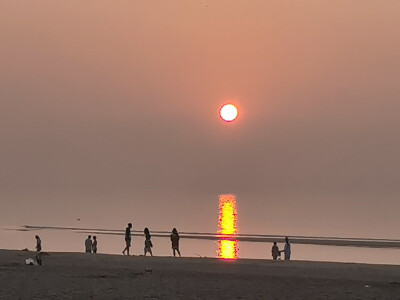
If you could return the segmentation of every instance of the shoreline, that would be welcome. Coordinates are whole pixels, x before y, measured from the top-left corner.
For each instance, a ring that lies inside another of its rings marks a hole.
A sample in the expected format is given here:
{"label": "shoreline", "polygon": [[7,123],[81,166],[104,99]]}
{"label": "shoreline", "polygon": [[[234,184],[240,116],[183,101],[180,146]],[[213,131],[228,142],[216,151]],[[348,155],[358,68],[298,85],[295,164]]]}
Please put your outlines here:
{"label": "shoreline", "polygon": [[[393,238],[370,238],[327,236],[307,236],[289,235],[290,239],[293,244],[330,246],[357,247],[365,248],[392,249],[400,249],[400,240]],[[281,235],[251,234],[237,234],[233,236],[226,236],[214,233],[198,232],[188,232],[182,231],[180,235],[182,239],[217,240],[224,239],[233,239],[242,242],[280,242],[284,242],[285,236]],[[121,230],[113,229],[89,228],[71,227],[49,226],[25,225],[15,228],[14,230],[32,231],[37,230],[53,230],[70,231],[79,233],[103,235],[123,236],[125,234]],[[169,238],[170,232],[164,231],[158,231],[156,230],[151,232],[153,237]],[[132,236],[143,236],[143,232],[136,230],[132,230]]]}

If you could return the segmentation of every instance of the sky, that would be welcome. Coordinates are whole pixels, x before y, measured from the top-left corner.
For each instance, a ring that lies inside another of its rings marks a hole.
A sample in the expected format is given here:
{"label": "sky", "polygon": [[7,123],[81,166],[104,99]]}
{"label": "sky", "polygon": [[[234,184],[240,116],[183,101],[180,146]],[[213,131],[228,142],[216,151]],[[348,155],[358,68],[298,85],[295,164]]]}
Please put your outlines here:
{"label": "sky", "polygon": [[[21,1],[3,0],[0,7],[0,226],[14,226],[28,224],[123,229],[131,221],[135,229],[169,230],[175,227],[182,231],[216,232],[219,194],[229,193],[237,196],[239,233],[388,238],[399,238],[400,153],[400,1],[202,1]],[[238,106],[239,116],[233,123],[224,123],[218,116],[218,109],[228,101]],[[3,248],[12,246],[3,241]]]}

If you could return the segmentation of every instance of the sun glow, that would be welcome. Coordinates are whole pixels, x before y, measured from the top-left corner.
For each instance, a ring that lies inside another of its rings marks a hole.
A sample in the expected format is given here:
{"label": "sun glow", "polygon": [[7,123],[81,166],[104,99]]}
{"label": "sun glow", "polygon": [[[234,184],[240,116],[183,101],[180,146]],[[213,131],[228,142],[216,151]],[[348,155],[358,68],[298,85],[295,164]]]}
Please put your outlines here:
{"label": "sun glow", "polygon": [[228,260],[236,260],[238,257],[238,243],[235,239],[237,232],[237,216],[236,199],[234,195],[219,195],[219,218],[218,235],[220,235],[220,239],[218,242],[218,250],[217,252],[218,258]]}
{"label": "sun glow", "polygon": [[222,106],[220,110],[220,116],[224,121],[229,122],[233,121],[237,118],[238,112],[237,108],[232,104],[227,104],[223,106]]}

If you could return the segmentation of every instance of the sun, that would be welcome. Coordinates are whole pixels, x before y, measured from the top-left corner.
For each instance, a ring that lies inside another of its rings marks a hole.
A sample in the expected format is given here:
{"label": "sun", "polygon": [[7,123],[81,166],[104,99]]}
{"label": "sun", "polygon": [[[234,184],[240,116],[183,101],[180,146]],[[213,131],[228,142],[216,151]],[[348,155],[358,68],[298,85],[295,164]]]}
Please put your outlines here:
{"label": "sun", "polygon": [[223,106],[222,106],[220,110],[220,115],[223,120],[227,122],[229,122],[233,121],[237,118],[238,112],[237,108],[232,104],[227,104]]}

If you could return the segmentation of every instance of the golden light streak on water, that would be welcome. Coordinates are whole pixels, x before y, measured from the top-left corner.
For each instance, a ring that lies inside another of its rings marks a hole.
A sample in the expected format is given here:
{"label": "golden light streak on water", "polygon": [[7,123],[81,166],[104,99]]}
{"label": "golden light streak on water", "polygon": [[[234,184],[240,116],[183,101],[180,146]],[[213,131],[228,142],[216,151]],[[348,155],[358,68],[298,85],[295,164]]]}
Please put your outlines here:
{"label": "golden light streak on water", "polygon": [[238,259],[238,242],[235,238],[238,231],[237,226],[237,214],[236,199],[234,195],[225,194],[227,195],[219,195],[219,213],[218,234],[223,236],[218,242],[218,248],[217,252],[218,258],[226,260],[234,260]]}

